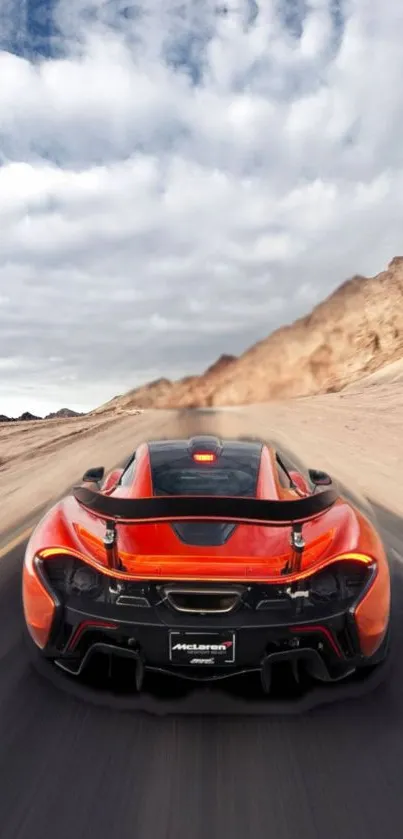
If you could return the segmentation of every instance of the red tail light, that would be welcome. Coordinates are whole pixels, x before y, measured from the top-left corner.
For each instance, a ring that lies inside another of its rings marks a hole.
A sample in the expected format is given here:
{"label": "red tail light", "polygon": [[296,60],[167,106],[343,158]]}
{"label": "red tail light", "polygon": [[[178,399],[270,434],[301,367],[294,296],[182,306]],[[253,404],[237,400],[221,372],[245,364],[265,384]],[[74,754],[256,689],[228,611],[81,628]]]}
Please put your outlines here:
{"label": "red tail light", "polygon": [[209,463],[213,462],[216,460],[216,456],[214,453],[210,452],[197,452],[199,453],[194,453],[192,456],[194,461],[197,462],[204,463],[202,462]]}

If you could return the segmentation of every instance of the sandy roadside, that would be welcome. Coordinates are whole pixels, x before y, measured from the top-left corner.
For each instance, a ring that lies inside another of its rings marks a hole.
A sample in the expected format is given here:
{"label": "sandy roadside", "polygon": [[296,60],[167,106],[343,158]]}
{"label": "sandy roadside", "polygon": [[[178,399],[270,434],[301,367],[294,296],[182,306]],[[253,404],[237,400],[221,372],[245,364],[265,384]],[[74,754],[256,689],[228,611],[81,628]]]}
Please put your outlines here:
{"label": "sandy roadside", "polygon": [[347,485],[357,489],[371,499],[398,514],[403,515],[403,495],[401,489],[401,477],[403,473],[403,383],[377,385],[367,389],[300,399],[293,401],[268,405],[250,406],[239,410],[256,429],[258,433],[267,436],[273,435],[278,442],[292,449],[304,462],[308,461],[310,466],[327,470]]}
{"label": "sandy roadside", "polygon": [[[204,429],[225,436],[255,435],[266,439],[271,437],[293,451],[310,466],[327,469],[345,483],[398,514],[403,514],[403,498],[400,489],[400,476],[403,471],[403,383],[382,384],[366,389],[322,396],[238,408],[233,411],[195,415],[189,426],[190,433]],[[183,418],[173,411],[148,411],[138,415],[97,416],[45,423],[41,422],[0,425],[0,491],[1,495],[0,532],[8,531],[20,521],[58,496],[90,466],[103,464],[108,469],[127,456],[140,440],[152,437],[176,436],[187,431]]]}
{"label": "sandy roadside", "polygon": [[157,436],[165,436],[173,415],[168,411],[150,412],[146,414],[119,416],[93,417],[41,422],[0,424],[0,533],[11,530],[21,521],[58,497],[91,466],[103,465],[109,470],[130,454],[139,442],[153,434]]}

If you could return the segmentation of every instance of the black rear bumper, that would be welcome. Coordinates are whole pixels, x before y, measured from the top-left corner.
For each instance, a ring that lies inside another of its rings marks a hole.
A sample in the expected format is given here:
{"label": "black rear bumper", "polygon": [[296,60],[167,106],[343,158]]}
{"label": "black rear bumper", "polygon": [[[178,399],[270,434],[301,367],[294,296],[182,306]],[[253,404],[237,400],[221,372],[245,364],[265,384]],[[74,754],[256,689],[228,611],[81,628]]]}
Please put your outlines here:
{"label": "black rear bumper", "polygon": [[[245,673],[260,673],[261,683],[265,692],[270,692],[273,669],[280,664],[288,663],[297,678],[302,671],[320,682],[339,681],[369,662],[360,653],[354,622],[348,610],[317,616],[311,620],[294,615],[292,622],[286,617],[268,621],[269,614],[243,612],[217,616],[196,615],[188,616],[176,614],[167,608],[162,610],[118,607],[114,605],[94,607],[90,611],[72,606],[63,607],[44,655],[72,675],[81,676],[95,655],[107,655],[110,659],[123,658],[134,672],[137,689],[141,688],[145,672],[154,671],[201,682],[214,681]],[[229,653],[215,648],[233,643]]]}
{"label": "black rear bumper", "polygon": [[[343,563],[335,590],[335,571],[322,575],[322,587],[293,590],[284,582],[272,586],[242,581],[229,586],[210,583],[120,582],[100,574],[90,593],[74,587],[66,571],[66,560],[62,559],[37,568],[57,601],[55,617],[47,646],[42,654],[72,675],[81,676],[98,654],[110,660],[124,659],[139,690],[147,671],[163,673],[194,681],[207,682],[222,680],[244,673],[258,673],[265,693],[271,693],[273,671],[281,665],[289,666],[297,681],[302,673],[321,683],[340,681],[355,671],[382,659],[383,653],[374,661],[362,656],[352,606],[372,582],[372,570]],[[75,573],[75,563],[85,568],[79,561],[69,560],[71,573]]]}

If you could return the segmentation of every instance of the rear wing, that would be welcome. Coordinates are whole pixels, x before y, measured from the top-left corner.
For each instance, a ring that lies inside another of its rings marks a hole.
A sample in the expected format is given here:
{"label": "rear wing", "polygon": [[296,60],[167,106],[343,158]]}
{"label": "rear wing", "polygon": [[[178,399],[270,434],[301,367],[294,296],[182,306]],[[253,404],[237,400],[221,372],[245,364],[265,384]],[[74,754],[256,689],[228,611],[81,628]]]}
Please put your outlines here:
{"label": "rear wing", "polygon": [[77,502],[90,513],[105,521],[106,527],[104,543],[108,558],[108,566],[117,569],[121,568],[116,541],[117,536],[116,529],[117,524],[135,525],[185,520],[220,521],[275,527],[292,526],[291,539],[292,554],[287,565],[287,573],[299,570],[303,551],[305,544],[302,534],[302,524],[329,510],[339,498],[339,493],[333,483],[331,486],[305,497],[301,497],[294,500],[266,500],[242,497],[206,496],[163,496],[135,499],[108,496],[83,486],[73,488],[73,495]]}
{"label": "rear wing", "polygon": [[160,521],[197,520],[216,520],[273,526],[285,526],[312,519],[332,507],[340,495],[333,484],[331,487],[308,496],[289,500],[264,500],[255,498],[220,496],[159,496],[135,499],[108,496],[83,486],[73,488],[73,495],[82,506],[102,519],[127,524],[151,523]]}

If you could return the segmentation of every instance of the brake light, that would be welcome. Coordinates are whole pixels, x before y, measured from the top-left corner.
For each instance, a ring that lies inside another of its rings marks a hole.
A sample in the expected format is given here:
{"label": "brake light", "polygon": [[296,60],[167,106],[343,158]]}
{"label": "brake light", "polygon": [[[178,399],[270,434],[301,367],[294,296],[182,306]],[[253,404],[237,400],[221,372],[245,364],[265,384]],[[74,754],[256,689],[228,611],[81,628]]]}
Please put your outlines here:
{"label": "brake light", "polygon": [[216,460],[216,456],[214,453],[208,452],[201,452],[197,453],[194,453],[192,457],[195,462],[201,462],[199,463],[206,462],[213,462]]}

